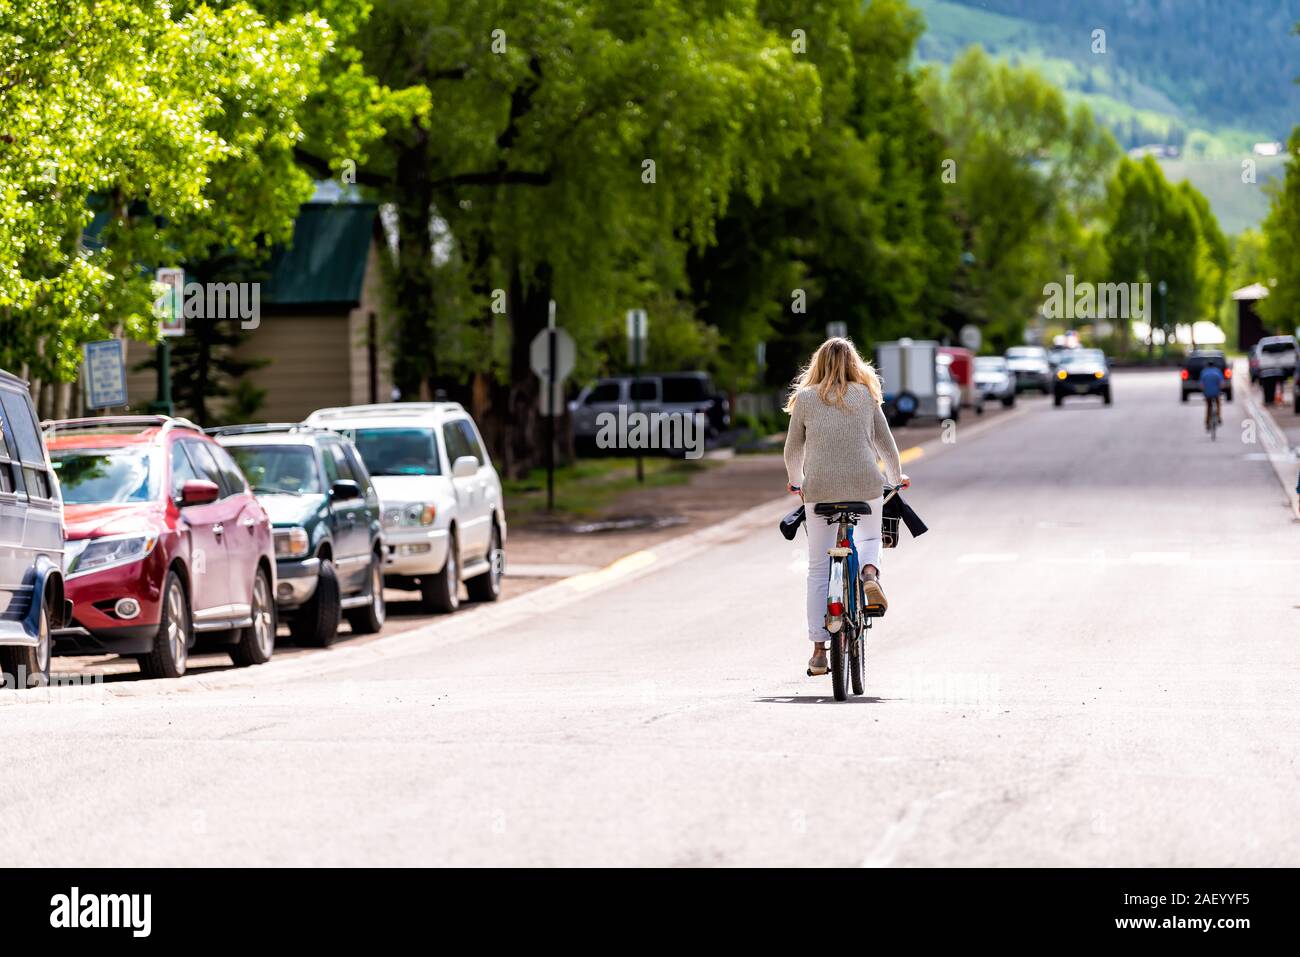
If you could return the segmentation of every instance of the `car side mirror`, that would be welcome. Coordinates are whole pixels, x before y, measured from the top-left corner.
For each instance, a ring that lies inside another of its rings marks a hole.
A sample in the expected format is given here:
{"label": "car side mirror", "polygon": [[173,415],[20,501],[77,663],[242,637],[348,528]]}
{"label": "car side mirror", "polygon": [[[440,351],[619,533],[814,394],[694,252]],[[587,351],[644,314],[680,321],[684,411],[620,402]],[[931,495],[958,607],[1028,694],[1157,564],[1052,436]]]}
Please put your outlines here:
{"label": "car side mirror", "polygon": [[179,499],[182,507],[206,504],[216,501],[221,493],[218,485],[212,481],[200,479],[190,479],[183,483]]}
{"label": "car side mirror", "polygon": [[452,468],[452,476],[455,478],[467,478],[474,477],[478,474],[479,464],[477,458],[473,456],[465,455],[457,458],[454,462]]}
{"label": "car side mirror", "polygon": [[331,496],[336,501],[347,501],[359,499],[363,497],[359,484],[353,480],[344,480],[336,480],[331,487]]}

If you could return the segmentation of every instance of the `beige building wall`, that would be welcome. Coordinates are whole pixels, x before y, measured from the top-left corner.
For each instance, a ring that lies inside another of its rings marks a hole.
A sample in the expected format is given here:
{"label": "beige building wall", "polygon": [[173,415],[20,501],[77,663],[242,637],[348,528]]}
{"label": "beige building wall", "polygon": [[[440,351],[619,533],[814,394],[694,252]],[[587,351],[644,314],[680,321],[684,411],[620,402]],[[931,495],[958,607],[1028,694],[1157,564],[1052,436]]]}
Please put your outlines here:
{"label": "beige building wall", "polygon": [[[237,353],[241,358],[271,360],[267,365],[248,374],[254,385],[267,392],[258,418],[268,422],[299,421],[315,410],[327,406],[368,403],[371,395],[370,349],[371,319],[374,315],[374,354],[377,361],[377,400],[389,401],[392,387],[392,365],[388,340],[386,311],[378,245],[372,240],[360,303],[347,312],[308,314],[278,314],[272,306],[264,306],[259,327],[251,331]],[[127,345],[128,394],[133,412],[143,412],[156,395],[156,374],[151,370],[132,372],[133,367],[153,354],[153,344],[130,341]]]}

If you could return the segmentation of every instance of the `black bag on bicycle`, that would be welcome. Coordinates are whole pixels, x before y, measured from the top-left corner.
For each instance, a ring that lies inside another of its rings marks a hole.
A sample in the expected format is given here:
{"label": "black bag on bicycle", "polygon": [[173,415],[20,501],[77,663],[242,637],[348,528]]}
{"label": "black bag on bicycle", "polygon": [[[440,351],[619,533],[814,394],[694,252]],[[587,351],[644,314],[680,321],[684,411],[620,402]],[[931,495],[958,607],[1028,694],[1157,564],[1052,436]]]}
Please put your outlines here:
{"label": "black bag on bicycle", "polygon": [[901,496],[896,494],[885,503],[882,510],[881,529],[882,546],[886,548],[893,548],[897,546],[900,536],[900,523],[906,526],[913,538],[918,537],[929,529],[912,508],[904,502]]}
{"label": "black bag on bicycle", "polygon": [[801,505],[788,514],[780,521],[779,526],[782,535],[788,540],[793,540],[797,533],[800,526],[805,520],[804,506]]}

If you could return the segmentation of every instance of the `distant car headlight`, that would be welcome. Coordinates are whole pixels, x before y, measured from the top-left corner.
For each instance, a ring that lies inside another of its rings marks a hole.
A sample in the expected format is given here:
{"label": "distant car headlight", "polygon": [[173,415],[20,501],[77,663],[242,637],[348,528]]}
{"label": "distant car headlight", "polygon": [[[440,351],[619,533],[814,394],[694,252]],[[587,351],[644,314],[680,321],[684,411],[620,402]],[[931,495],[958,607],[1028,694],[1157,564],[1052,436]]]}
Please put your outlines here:
{"label": "distant car headlight", "polygon": [[1094,374],[1097,379],[1100,379],[1104,377],[1104,372],[1100,371],[1096,371]]}
{"label": "distant car headlight", "polygon": [[1057,379],[1063,380],[1067,378],[1067,373],[1064,369],[1057,371]]}
{"label": "distant car headlight", "polygon": [[93,539],[72,561],[67,571],[68,577],[97,571],[142,560],[151,552],[157,541],[157,537],[152,534],[142,536],[116,536]]}
{"label": "distant car headlight", "polygon": [[276,558],[299,558],[305,556],[309,551],[310,543],[307,531],[301,526],[274,529],[273,534]]}

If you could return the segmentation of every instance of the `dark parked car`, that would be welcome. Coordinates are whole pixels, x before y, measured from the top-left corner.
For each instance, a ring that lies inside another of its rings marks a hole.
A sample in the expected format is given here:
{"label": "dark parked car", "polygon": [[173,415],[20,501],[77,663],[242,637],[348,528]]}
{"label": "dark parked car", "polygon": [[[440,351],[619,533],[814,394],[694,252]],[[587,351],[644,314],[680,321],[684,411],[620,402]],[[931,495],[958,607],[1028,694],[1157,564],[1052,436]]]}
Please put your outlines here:
{"label": "dark parked car", "polygon": [[53,629],[62,626],[71,613],[64,596],[62,511],[60,495],[25,382],[0,370],[0,426],[4,434],[0,446],[0,665],[4,687],[24,688],[48,683]]}
{"label": "dark parked car", "polygon": [[635,408],[644,413],[696,413],[705,415],[706,438],[712,439],[730,426],[730,406],[726,397],[716,390],[710,376],[703,372],[683,372],[679,373],[645,373],[635,380],[632,376],[619,376],[598,380],[584,388],[570,405],[575,443],[581,449],[594,451],[599,427],[598,416],[607,411],[617,416],[621,407],[629,411]]}
{"label": "dark parked car", "polygon": [[1108,364],[1102,350],[1081,348],[1064,351],[1059,359],[1054,386],[1054,405],[1060,406],[1065,397],[1079,395],[1099,395],[1108,406],[1112,401]]}
{"label": "dark parked car", "polygon": [[1186,402],[1190,394],[1201,392],[1200,375],[1207,366],[1213,366],[1219,369],[1224,376],[1223,391],[1225,400],[1231,402],[1233,398],[1232,367],[1223,352],[1215,350],[1195,350],[1185,356],[1181,369],[1181,401]]}
{"label": "dark parked car", "polygon": [[367,469],[352,442],[334,431],[309,426],[281,424],[230,427],[208,430],[237,461],[272,520],[277,564],[277,605],[297,643],[326,647],[334,641],[342,614],[356,635],[378,632],[386,621],[383,591],[384,557],[380,502]]}
{"label": "dark parked car", "polygon": [[270,522],[232,458],[193,423],[166,415],[88,417],[47,423],[47,440],[64,501],[66,590],[75,607],[71,625],[54,633],[57,654],[116,654],[135,657],[148,677],[178,677],[186,672],[191,648],[201,644],[223,647],[237,666],[262,664],[273,655],[275,639],[275,570]]}

